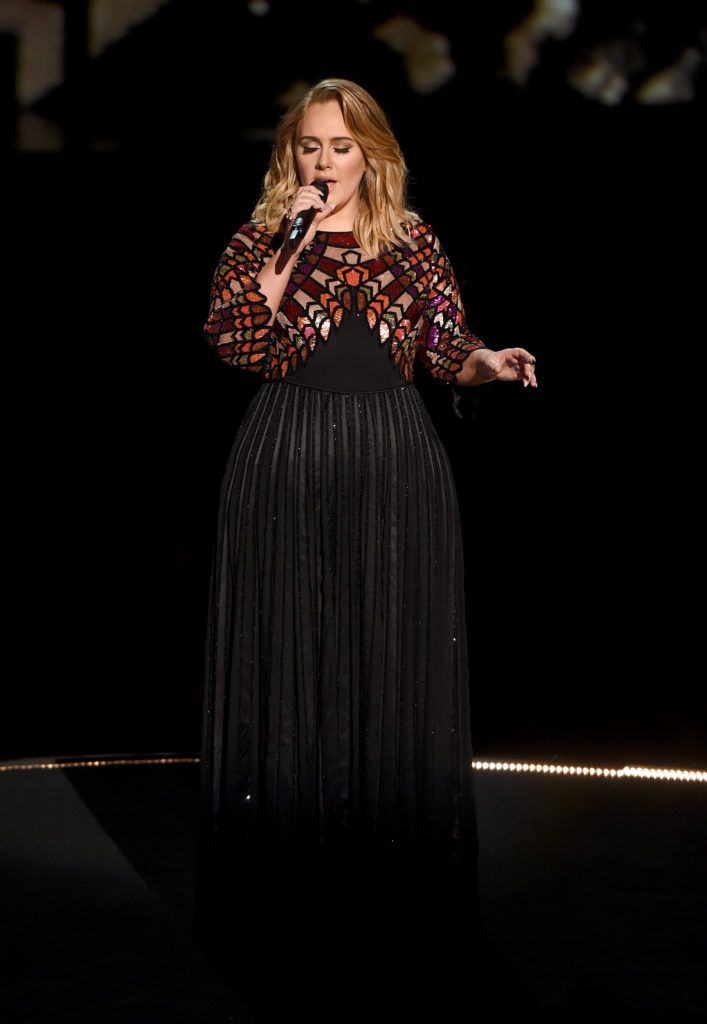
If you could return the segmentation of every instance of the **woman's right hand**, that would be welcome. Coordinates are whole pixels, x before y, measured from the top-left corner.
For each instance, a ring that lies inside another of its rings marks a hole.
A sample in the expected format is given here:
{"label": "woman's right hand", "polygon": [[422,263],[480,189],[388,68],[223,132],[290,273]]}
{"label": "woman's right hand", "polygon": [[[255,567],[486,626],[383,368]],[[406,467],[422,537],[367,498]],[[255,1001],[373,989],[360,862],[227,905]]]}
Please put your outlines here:
{"label": "woman's right hand", "polygon": [[293,251],[293,255],[298,255],[313,239],[318,229],[319,223],[332,212],[337,203],[328,204],[324,202],[321,192],[313,185],[304,185],[299,188],[291,204],[287,217],[286,237],[295,218],[301,213],[315,206],[316,212],[308,230]]}

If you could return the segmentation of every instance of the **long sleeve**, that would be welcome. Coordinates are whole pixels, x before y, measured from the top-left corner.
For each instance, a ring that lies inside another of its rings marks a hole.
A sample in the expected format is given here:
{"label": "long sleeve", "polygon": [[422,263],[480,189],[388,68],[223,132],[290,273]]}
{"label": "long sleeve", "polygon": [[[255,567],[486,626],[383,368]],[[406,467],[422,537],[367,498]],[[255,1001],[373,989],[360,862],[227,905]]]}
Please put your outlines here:
{"label": "long sleeve", "polygon": [[269,365],[269,357],[274,337],[272,327],[268,326],[272,313],[265,294],[261,291],[256,278],[268,256],[268,250],[252,222],[247,222],[238,229],[221,256],[212,279],[208,314],[204,329],[204,337],[220,358],[234,366],[257,373],[265,373]]}
{"label": "long sleeve", "polygon": [[466,358],[475,349],[487,347],[483,341],[471,331],[467,323],[462,299],[451,262],[437,235],[428,226],[425,235],[430,251],[430,259],[432,266],[432,283],[427,297],[422,329],[420,333],[417,355],[419,360],[432,377],[446,384],[454,384]]}

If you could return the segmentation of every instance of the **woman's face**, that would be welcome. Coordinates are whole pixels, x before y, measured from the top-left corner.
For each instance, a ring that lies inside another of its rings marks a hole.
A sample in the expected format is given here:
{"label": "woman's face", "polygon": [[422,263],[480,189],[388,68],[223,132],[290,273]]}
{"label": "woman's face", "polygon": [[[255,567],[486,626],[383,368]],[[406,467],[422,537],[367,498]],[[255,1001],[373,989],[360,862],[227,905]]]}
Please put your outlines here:
{"label": "woman's face", "polygon": [[322,222],[335,219],[338,226],[351,228],[358,210],[358,196],[359,184],[364,173],[366,164],[362,149],[350,135],[336,101],[311,103],[300,123],[296,143],[296,155],[297,169],[301,185],[309,184],[316,178],[330,178],[328,201],[336,202],[337,206]]}

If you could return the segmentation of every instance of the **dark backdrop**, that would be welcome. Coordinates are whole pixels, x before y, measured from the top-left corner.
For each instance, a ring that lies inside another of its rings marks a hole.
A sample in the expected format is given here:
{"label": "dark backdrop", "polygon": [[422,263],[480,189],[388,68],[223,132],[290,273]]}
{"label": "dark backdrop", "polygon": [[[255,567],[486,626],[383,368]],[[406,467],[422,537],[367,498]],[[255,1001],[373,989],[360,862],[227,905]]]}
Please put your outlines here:
{"label": "dark backdrop", "polygon": [[[465,23],[445,5],[405,11],[450,38],[457,74],[428,96],[412,90],[402,58],[372,36],[373,27],[398,10],[390,5],[339,5],[348,20],[334,22],[331,5],[309,5],[313,36],[299,52],[294,7],[274,5],[268,17],[255,17],[243,5],[174,3],[95,60],[82,64],[37,107],[62,127],[64,144],[55,151],[29,150],[6,128],[7,294],[5,401],[7,640],[2,756],[199,750],[202,650],[209,559],[221,475],[243,411],[260,382],[221,363],[202,340],[211,274],[234,229],[251,216],[286,89],[330,75],[353,78],[372,91],[388,112],[412,173],[410,202],[434,224],[455,265],[470,325],[493,349],[521,344],[538,358],[538,390],[501,382],[463,391],[461,420],[453,415],[448,391],[418,369],[417,382],[452,459],[464,522],[474,743],[476,754],[700,766],[706,717],[698,629],[701,452],[703,183],[706,163],[697,142],[704,119],[704,72],[692,101],[646,106],[630,98],[612,106],[582,96],[568,85],[566,69],[583,45],[622,25],[637,5],[617,5],[594,21],[586,14],[575,39],[548,43],[526,89],[499,74],[503,36],[530,4],[495,4]],[[682,17],[689,4],[646,35],[647,71],[666,63],[695,25]]]}

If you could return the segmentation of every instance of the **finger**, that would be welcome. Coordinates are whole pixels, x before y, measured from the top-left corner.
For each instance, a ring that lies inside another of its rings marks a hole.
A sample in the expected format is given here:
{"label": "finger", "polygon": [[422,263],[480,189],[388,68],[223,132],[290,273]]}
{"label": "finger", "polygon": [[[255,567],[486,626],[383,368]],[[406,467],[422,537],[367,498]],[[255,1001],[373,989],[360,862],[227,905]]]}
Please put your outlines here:
{"label": "finger", "polygon": [[302,206],[294,205],[288,216],[290,220],[294,220],[297,216],[303,212],[308,211],[314,206],[317,212],[315,215],[315,219],[320,216],[322,212],[326,212],[328,208],[322,203],[320,198],[320,202],[308,202]]}
{"label": "finger", "polygon": [[304,197],[304,201],[299,202],[299,196],[293,205],[293,216],[296,216],[298,212],[307,211],[313,207],[318,210],[333,209],[333,206],[328,207],[322,196],[317,190],[313,190],[315,194],[311,198]]}
{"label": "finger", "polygon": [[310,197],[317,200],[321,200],[323,197],[322,192],[314,186],[306,186],[300,194],[306,197]]}
{"label": "finger", "polygon": [[322,192],[314,186],[308,185],[299,188],[292,199],[293,203],[298,203],[303,206],[310,200],[317,200],[322,199]]}
{"label": "finger", "polygon": [[324,216],[331,212],[335,208],[336,202],[331,204],[325,204],[319,212],[315,216],[314,220],[320,220]]}

